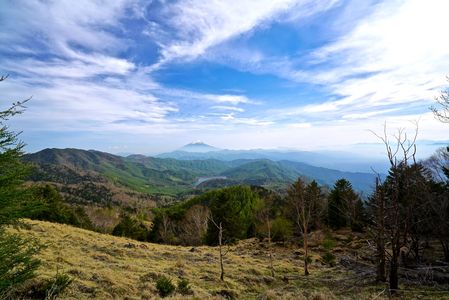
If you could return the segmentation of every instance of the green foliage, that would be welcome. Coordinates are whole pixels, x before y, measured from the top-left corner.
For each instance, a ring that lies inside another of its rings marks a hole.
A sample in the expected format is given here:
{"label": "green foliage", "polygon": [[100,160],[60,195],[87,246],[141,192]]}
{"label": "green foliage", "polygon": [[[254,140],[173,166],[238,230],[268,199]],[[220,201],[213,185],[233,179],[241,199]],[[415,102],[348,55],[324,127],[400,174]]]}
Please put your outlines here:
{"label": "green foliage", "polygon": [[[216,224],[222,224],[223,228],[223,240],[229,242],[254,236],[255,232],[255,210],[260,200],[259,196],[247,186],[236,186],[209,192],[210,200],[210,209],[212,218]],[[218,243],[218,229],[210,220],[208,227],[206,238],[206,242],[211,245],[214,245]]]}
{"label": "green foliage", "polygon": [[[39,265],[39,261],[33,257],[41,248],[32,240],[22,238],[16,235],[6,234],[4,226],[12,224],[20,224],[19,219],[24,213],[36,209],[35,205],[30,200],[28,191],[24,188],[22,184],[29,171],[29,167],[21,161],[24,144],[18,140],[18,134],[10,131],[5,122],[12,117],[23,112],[25,102],[15,102],[9,109],[0,112],[0,296],[5,295],[11,290],[17,287],[35,276],[35,271]],[[4,81],[5,77],[0,77],[0,81]]]}
{"label": "green foliage", "polygon": [[147,241],[148,239],[149,231],[145,225],[140,221],[131,217],[128,215],[124,215],[121,220],[114,228],[111,235],[127,237],[141,241]]}
{"label": "green foliage", "polygon": [[271,225],[272,225],[271,231],[272,233],[272,237],[273,241],[280,241],[284,242],[290,240],[293,235],[293,230],[294,226],[292,222],[289,220],[281,216],[277,216],[273,221]]}
{"label": "green foliage", "polygon": [[229,169],[222,173],[222,175],[247,184],[258,185],[263,185],[269,182],[289,182],[293,180],[297,177],[297,173],[289,169],[284,167],[279,163],[268,160],[258,160],[243,164],[234,168]]}
{"label": "green foliage", "polygon": [[324,240],[323,239],[322,245],[325,250],[324,254],[321,258],[322,263],[324,264],[332,267],[336,265],[336,258],[334,254],[332,254],[331,250],[335,247],[336,243],[334,239],[328,234]]}
{"label": "green foliage", "polygon": [[69,287],[73,280],[66,274],[61,274],[57,273],[54,277],[47,279],[34,279],[29,281],[25,284],[19,288],[13,291],[8,295],[7,299],[42,299],[51,300],[59,298],[65,291]]}
{"label": "green foliage", "polygon": [[165,276],[161,276],[157,279],[156,284],[156,289],[158,290],[158,294],[162,297],[164,297],[168,296],[174,292],[175,290],[175,285],[171,282],[173,281]]}
{"label": "green foliage", "polygon": [[335,255],[330,252],[331,251],[326,251],[324,255],[321,258],[323,263],[326,265],[333,267],[336,265],[336,259]]}
{"label": "green foliage", "polygon": [[184,295],[188,295],[192,294],[192,290],[191,290],[189,282],[187,279],[182,278],[178,280],[177,285],[177,290],[180,294]]}
{"label": "green foliage", "polygon": [[[165,208],[153,209],[154,216],[152,229],[150,235],[150,240],[156,242],[162,242],[172,244],[189,244],[193,241],[197,244],[201,241],[202,235],[201,230],[194,232],[190,229],[192,224],[191,214],[192,210],[196,209],[196,219],[194,223],[208,221],[209,211],[215,222],[222,222],[224,230],[224,240],[228,242],[253,236],[255,235],[255,218],[256,208],[260,200],[258,193],[247,186],[238,186],[208,191],[187,201],[169,206]],[[217,243],[218,235],[216,227],[209,221],[205,238],[206,243],[213,244]],[[205,208],[202,210],[198,208]],[[195,238],[193,234],[197,235]]]}
{"label": "green foliage", "polygon": [[353,217],[351,223],[351,229],[354,231],[359,232],[363,232],[365,226],[366,226],[368,222],[368,218],[366,209],[364,204],[360,198],[358,199],[357,199],[354,205],[353,212]]}
{"label": "green foliage", "polygon": [[49,185],[43,186],[35,186],[31,189],[34,200],[40,204],[40,210],[30,212],[23,216],[33,219],[42,220],[59,223],[66,224],[88,229],[92,229],[93,227],[87,215],[82,207],[73,208],[64,203],[61,196],[56,189]]}
{"label": "green foliage", "polygon": [[[348,180],[344,179],[338,179],[335,184],[329,195],[328,204],[328,222],[329,226],[335,229],[338,229],[343,227],[350,226],[355,223],[359,226],[361,225],[360,220],[361,220],[361,216],[357,214],[363,213],[355,210],[356,204],[360,199],[353,189],[351,184]],[[363,208],[363,205],[358,209]]]}
{"label": "green foliage", "polygon": [[71,277],[66,274],[57,274],[55,277],[47,281],[45,285],[44,284],[46,294],[46,298],[44,299],[55,299],[65,291],[72,282],[73,280]]}
{"label": "green foliage", "polygon": [[321,188],[315,180],[314,180],[306,186],[305,191],[304,198],[305,196],[306,202],[310,202],[310,214],[309,229],[315,229],[321,227],[323,222],[325,218],[324,213],[327,210],[325,209],[326,203],[325,196]]}
{"label": "green foliage", "polygon": [[30,239],[26,239],[14,234],[9,234],[0,229],[0,297],[5,296],[14,288],[19,286],[35,276],[35,272],[40,264],[39,260],[35,259],[33,256],[38,253],[41,247],[36,241]]}
{"label": "green foliage", "polygon": [[4,111],[0,111],[0,226],[14,223],[21,217],[23,212],[32,208],[26,205],[27,191],[21,186],[30,169],[26,164],[22,163],[21,158],[23,151],[24,144],[17,139],[18,134],[11,132],[5,122],[11,117],[22,112],[23,107],[22,103],[15,103],[12,107]]}
{"label": "green foliage", "polygon": [[326,236],[322,243],[323,248],[328,251],[332,250],[332,248],[334,248],[336,243],[334,239],[333,240],[331,236]]}
{"label": "green foliage", "polygon": [[[91,181],[95,183],[96,188],[100,189],[105,182],[108,187],[113,186],[127,189],[131,191],[146,194],[175,197],[196,194],[202,187],[207,189],[239,184],[260,185],[276,189],[285,189],[287,185],[299,176],[305,176],[316,179],[320,184],[331,184],[337,178],[344,177],[350,179],[357,189],[366,191],[371,190],[374,174],[344,172],[323,168],[314,167],[303,163],[289,161],[251,160],[220,161],[212,159],[196,160],[182,160],[147,157],[140,155],[133,155],[125,158],[102,152],[92,150],[88,151],[76,149],[46,149],[39,152],[25,156],[26,161],[35,163],[36,169],[30,177],[32,181],[66,184],[86,185],[79,189],[69,188],[64,194],[76,193],[75,198],[79,200],[97,202],[111,195],[110,191],[102,191],[101,196],[91,192],[87,184]],[[214,177],[226,175],[227,179],[206,181],[199,185],[195,186],[199,177]]]}

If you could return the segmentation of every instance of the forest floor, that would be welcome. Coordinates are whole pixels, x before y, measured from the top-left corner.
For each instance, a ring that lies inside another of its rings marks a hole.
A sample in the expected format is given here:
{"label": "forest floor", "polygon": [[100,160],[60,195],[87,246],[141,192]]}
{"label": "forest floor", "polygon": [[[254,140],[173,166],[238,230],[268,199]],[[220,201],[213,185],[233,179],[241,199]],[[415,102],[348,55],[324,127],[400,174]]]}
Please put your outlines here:
{"label": "forest floor", "polygon": [[[188,279],[192,291],[190,295],[173,294],[167,299],[312,299],[316,300],[333,299],[388,299],[387,285],[375,283],[374,276],[373,255],[362,235],[345,230],[331,233],[316,232],[311,235],[311,253],[310,276],[304,276],[303,252],[300,246],[287,246],[280,244],[274,246],[274,259],[275,277],[270,276],[269,261],[266,243],[253,239],[245,240],[230,246],[224,260],[225,277],[224,281],[220,281],[218,248],[205,246],[195,247],[173,246],[148,243],[98,233],[60,224],[27,220],[28,228],[18,230],[21,235],[34,238],[46,246],[38,256],[43,261],[38,271],[38,281],[63,273],[67,274],[74,280],[62,296],[63,299],[159,299],[156,287],[156,280],[162,275],[170,277],[175,285],[180,278]],[[397,299],[449,299],[448,286],[436,284],[423,285],[417,281],[400,279],[402,291]],[[332,267],[323,263],[323,258],[329,250],[336,258],[336,264]]]}

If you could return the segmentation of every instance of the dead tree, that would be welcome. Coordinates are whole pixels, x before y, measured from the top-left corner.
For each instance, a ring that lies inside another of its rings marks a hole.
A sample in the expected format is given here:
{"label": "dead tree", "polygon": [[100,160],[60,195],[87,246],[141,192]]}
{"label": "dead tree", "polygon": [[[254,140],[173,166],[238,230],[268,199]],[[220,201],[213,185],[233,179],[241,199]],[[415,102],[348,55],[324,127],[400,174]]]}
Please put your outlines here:
{"label": "dead tree", "polygon": [[274,277],[275,275],[275,273],[273,263],[273,253],[272,249],[271,232],[271,221],[268,215],[266,218],[267,229],[268,237],[268,245],[269,257],[271,276]]}
{"label": "dead tree", "polygon": [[[295,212],[296,218],[296,223],[300,230],[303,236],[304,244],[303,242],[304,252],[304,275],[309,275],[308,264],[309,259],[308,254],[308,242],[309,224],[311,220],[312,212],[314,208],[314,204],[317,200],[315,195],[311,192],[306,193],[306,189],[302,180],[299,178],[296,182],[291,185],[288,191],[288,198],[291,205]],[[311,186],[309,184],[308,188]]]}
{"label": "dead tree", "polygon": [[265,200],[262,204],[262,208],[258,209],[257,216],[261,223],[263,223],[266,227],[267,244],[269,260],[269,267],[271,275],[273,278],[275,276],[275,272],[273,262],[272,240],[272,228],[271,211],[270,206],[272,202],[272,201],[271,197],[269,202],[268,204]]}
{"label": "dead tree", "polygon": [[209,208],[203,205],[198,204],[193,206],[187,210],[183,220],[179,223],[179,229],[180,233],[179,236],[183,243],[187,245],[199,245],[203,242],[205,235],[207,231],[208,223],[210,212]]}
{"label": "dead tree", "polygon": [[371,226],[369,226],[368,231],[373,239],[375,244],[376,256],[376,281],[381,282],[386,282],[386,262],[385,239],[385,205],[386,207],[384,189],[382,185],[381,179],[379,174],[377,174],[376,181],[375,190],[374,194],[369,200],[368,204],[371,211]]}
{"label": "dead tree", "polygon": [[[449,123],[449,89],[445,89],[447,90],[442,90],[439,96],[435,97],[436,105],[438,106],[431,106],[430,109],[434,114],[436,118],[442,122],[447,123]],[[448,82],[449,81],[449,77],[447,77]]]}
{"label": "dead tree", "polygon": [[[413,202],[414,196],[410,194],[411,190],[410,165],[415,166],[416,164],[415,156],[416,152],[416,140],[418,132],[418,125],[416,124],[415,134],[412,139],[409,139],[404,129],[399,129],[397,134],[394,138],[396,145],[392,146],[387,134],[387,129],[385,124],[383,136],[374,133],[385,145],[390,167],[389,175],[384,183],[385,211],[384,218],[385,222],[383,227],[390,246],[390,251],[384,253],[389,256],[389,288],[391,293],[395,293],[398,289],[398,278],[399,260],[401,252],[401,248],[407,245],[408,234],[410,230],[414,207]],[[382,257],[383,253],[378,253],[378,257]],[[381,246],[377,251],[382,251]]]}
{"label": "dead tree", "polygon": [[227,254],[229,251],[229,246],[225,253],[223,253],[223,229],[222,222],[219,222],[218,224],[214,221],[213,217],[209,217],[209,219],[212,223],[218,230],[218,235],[219,255],[220,269],[221,271],[220,276],[220,280],[223,281],[224,281],[224,268],[223,259]]}

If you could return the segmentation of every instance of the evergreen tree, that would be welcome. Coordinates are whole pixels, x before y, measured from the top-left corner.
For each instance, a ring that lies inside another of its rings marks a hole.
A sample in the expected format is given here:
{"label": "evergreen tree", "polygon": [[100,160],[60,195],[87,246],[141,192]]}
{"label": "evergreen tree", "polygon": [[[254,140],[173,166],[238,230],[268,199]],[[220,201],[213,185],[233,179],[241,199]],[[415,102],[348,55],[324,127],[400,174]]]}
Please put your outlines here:
{"label": "evergreen tree", "polygon": [[49,184],[41,186],[35,186],[31,188],[31,193],[33,198],[33,202],[39,204],[39,210],[31,211],[25,214],[23,216],[31,219],[42,220],[59,223],[71,225],[87,229],[92,229],[93,225],[83,208],[84,207],[78,207],[74,208],[65,203],[64,202],[62,197],[56,189]]}
{"label": "evergreen tree", "polygon": [[114,228],[111,235],[127,237],[141,241],[148,241],[149,231],[143,223],[138,220],[132,218],[128,215],[124,215],[121,220]]}
{"label": "evergreen tree", "polygon": [[[10,290],[29,279],[34,277],[34,273],[39,265],[39,261],[32,257],[38,252],[40,247],[33,240],[25,239],[17,235],[7,233],[4,228],[8,225],[19,225],[19,219],[26,212],[30,211],[34,208],[29,201],[29,194],[22,184],[28,172],[29,168],[21,160],[24,144],[18,140],[18,134],[10,130],[5,123],[12,117],[23,112],[23,106],[24,102],[16,102],[9,108],[0,112],[0,298],[7,298]],[[7,77],[0,77],[1,82]]]}
{"label": "evergreen tree", "polygon": [[328,204],[328,223],[332,228],[337,229],[347,226],[349,226],[354,229],[358,229],[364,218],[364,206],[358,194],[354,191],[350,182],[345,179],[338,179],[335,184],[329,195]]}
{"label": "evergreen tree", "polygon": [[[255,232],[255,210],[259,205],[260,199],[258,195],[247,186],[237,186],[219,190],[214,193],[211,193],[210,206],[211,217],[216,224],[222,224],[223,230],[223,241],[228,242],[253,236]],[[218,241],[218,228],[212,224],[209,224],[206,236],[206,243],[215,245]]]}

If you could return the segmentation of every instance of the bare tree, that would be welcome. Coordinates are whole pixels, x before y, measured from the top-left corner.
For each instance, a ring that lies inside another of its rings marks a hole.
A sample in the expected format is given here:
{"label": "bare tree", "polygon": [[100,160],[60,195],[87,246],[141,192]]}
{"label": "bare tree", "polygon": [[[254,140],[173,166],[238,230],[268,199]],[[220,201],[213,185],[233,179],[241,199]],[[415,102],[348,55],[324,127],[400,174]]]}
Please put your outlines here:
{"label": "bare tree", "polygon": [[227,254],[229,251],[229,246],[226,252],[223,252],[223,229],[222,222],[220,222],[217,224],[214,220],[212,216],[209,216],[209,219],[212,223],[218,230],[218,235],[219,255],[220,269],[221,271],[220,276],[220,280],[223,281],[224,281],[224,268],[223,259]]}
{"label": "bare tree", "polygon": [[[395,293],[398,289],[398,273],[401,248],[407,245],[407,240],[411,225],[414,207],[414,201],[415,197],[411,194],[413,191],[412,185],[413,185],[411,173],[416,172],[416,140],[418,132],[418,124],[416,123],[415,133],[410,140],[404,129],[399,129],[396,135],[393,136],[395,145],[391,143],[388,137],[386,124],[384,127],[384,131],[383,135],[379,135],[373,132],[385,145],[387,154],[390,164],[390,170],[389,175],[383,185],[383,191],[385,199],[384,219],[385,221],[384,226],[378,227],[384,229],[390,246],[390,252],[383,252],[389,256],[390,265],[389,272],[389,288],[391,293]],[[381,243],[379,243],[378,251],[382,251]],[[383,253],[378,253],[378,256],[382,259]],[[379,202],[383,203],[384,199]]]}
{"label": "bare tree", "polygon": [[273,264],[272,238],[272,221],[271,216],[272,218],[271,209],[271,205],[272,199],[270,195],[270,198],[266,199],[261,205],[262,206],[257,212],[257,216],[260,221],[264,224],[264,231],[266,228],[267,244],[269,260],[269,267],[271,275],[273,278],[275,276],[275,272]]}
{"label": "bare tree", "polygon": [[[442,90],[439,96],[435,97],[436,105],[437,106],[431,106],[430,109],[434,114],[436,118],[445,123],[449,123],[449,89],[445,89],[447,90]],[[447,79],[449,82],[449,78],[447,75]]]}
{"label": "bare tree", "polygon": [[430,171],[433,179],[438,182],[442,182],[447,180],[445,172],[449,172],[449,147],[443,147],[436,150],[434,154],[423,162],[424,166]]}
{"label": "bare tree", "polygon": [[205,235],[207,231],[208,223],[208,218],[210,214],[209,208],[203,205],[195,205],[188,209],[183,220],[180,225],[180,237],[183,241],[184,244],[193,245],[197,245],[201,244]]}
{"label": "bare tree", "polygon": [[160,236],[162,240],[166,243],[170,243],[172,242],[173,232],[172,223],[170,218],[166,212],[163,212],[161,218],[162,218],[161,223],[161,227],[159,231]]}
{"label": "bare tree", "polygon": [[308,254],[308,241],[309,225],[312,217],[312,213],[314,209],[314,205],[317,201],[317,194],[313,192],[309,191],[311,185],[307,186],[308,191],[306,193],[306,188],[302,180],[299,177],[296,182],[291,185],[288,191],[288,200],[295,212],[296,219],[296,223],[302,234],[304,242],[303,244],[304,250],[304,275],[309,275],[308,264],[309,259]]}

